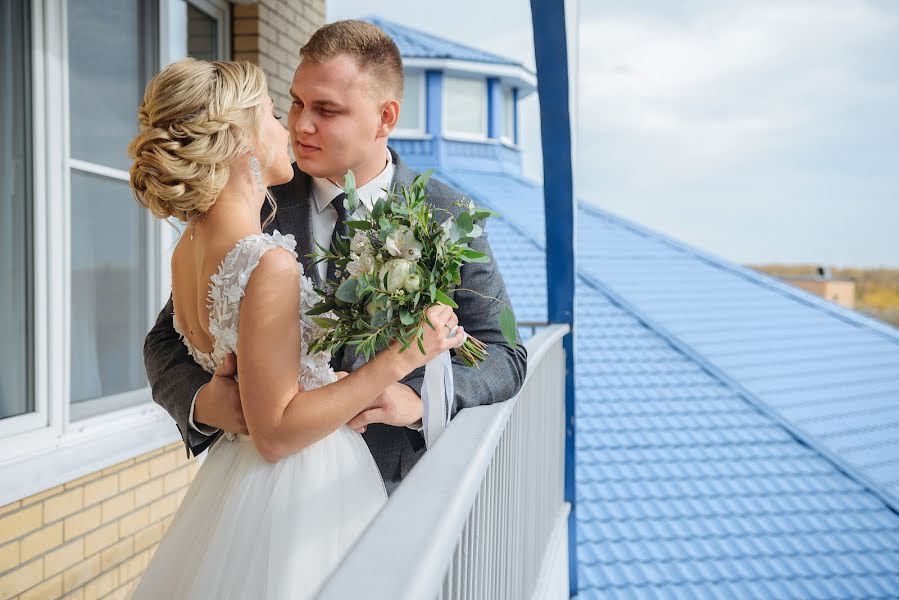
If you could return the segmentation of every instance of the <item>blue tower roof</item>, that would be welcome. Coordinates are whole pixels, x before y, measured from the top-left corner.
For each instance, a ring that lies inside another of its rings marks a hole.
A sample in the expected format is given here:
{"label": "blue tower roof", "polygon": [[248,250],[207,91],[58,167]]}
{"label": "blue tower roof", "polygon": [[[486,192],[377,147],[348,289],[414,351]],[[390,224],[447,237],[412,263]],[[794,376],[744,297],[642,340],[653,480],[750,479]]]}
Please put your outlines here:
{"label": "blue tower roof", "polygon": [[381,28],[393,38],[397,45],[403,58],[434,58],[489,63],[522,67],[517,61],[468,46],[387,20],[379,17],[370,16],[363,19]]}

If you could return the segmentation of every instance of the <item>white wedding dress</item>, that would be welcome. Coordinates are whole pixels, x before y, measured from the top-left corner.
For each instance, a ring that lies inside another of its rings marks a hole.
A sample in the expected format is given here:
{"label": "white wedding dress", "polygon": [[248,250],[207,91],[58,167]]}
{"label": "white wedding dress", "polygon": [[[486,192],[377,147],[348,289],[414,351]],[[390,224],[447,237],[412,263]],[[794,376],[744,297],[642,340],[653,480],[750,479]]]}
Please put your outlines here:
{"label": "white wedding dress", "polygon": [[[375,461],[361,435],[345,425],[322,440],[272,465],[260,458],[249,436],[225,434],[211,446],[150,563],[131,593],[135,599],[296,599],[312,598],[388,498]],[[210,330],[215,340],[212,354],[201,353],[179,332],[193,359],[211,374],[227,353],[236,351],[240,302],[249,279],[261,256],[271,248],[286,248],[296,256],[294,237],[278,233],[260,234],[241,239],[226,256],[210,283]],[[307,349],[318,326],[305,313],[318,299],[311,280],[302,274],[302,266],[298,263],[301,273],[301,382],[306,390],[320,387],[337,380],[326,353],[308,354]]]}

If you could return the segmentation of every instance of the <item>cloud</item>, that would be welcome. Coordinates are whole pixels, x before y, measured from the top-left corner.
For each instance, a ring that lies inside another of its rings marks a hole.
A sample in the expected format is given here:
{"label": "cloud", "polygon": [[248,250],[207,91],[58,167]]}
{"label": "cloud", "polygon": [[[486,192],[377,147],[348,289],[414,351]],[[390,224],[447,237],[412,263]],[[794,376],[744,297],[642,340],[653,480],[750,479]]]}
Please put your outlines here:
{"label": "cloud", "polygon": [[[899,184],[888,175],[898,170],[894,141],[899,129],[894,107],[899,99],[899,70],[893,57],[899,54],[899,10],[891,4],[859,1],[779,2],[761,0],[740,4],[696,0],[678,9],[652,1],[625,5],[592,4],[583,12],[580,31],[579,194],[613,210],[734,259],[771,258],[770,248],[743,234],[745,230],[772,232],[785,242],[776,246],[782,260],[808,255],[813,247],[822,261],[899,262],[899,243],[886,240],[887,232],[876,225],[868,228],[884,238],[871,240],[869,253],[856,241],[826,251],[815,241],[832,232],[832,226],[814,228],[828,219],[801,220],[810,206],[859,221],[898,215],[884,200],[897,195]],[[855,211],[846,211],[846,198],[858,198]],[[847,225],[846,235],[866,235]],[[785,216],[779,223],[771,214]]]}

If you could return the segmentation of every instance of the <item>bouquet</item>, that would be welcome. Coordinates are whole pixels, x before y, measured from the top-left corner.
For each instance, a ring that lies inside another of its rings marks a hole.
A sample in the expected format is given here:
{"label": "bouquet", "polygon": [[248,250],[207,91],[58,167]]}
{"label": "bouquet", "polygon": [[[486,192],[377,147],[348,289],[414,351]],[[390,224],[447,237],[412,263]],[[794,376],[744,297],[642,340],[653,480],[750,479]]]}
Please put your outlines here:
{"label": "bouquet", "polygon": [[[464,198],[453,203],[461,209],[457,218],[448,210],[428,204],[425,188],[431,174],[429,170],[415,178],[411,185],[395,189],[377,201],[366,219],[345,221],[349,235],[338,235],[331,250],[317,244],[320,252],[310,254],[314,263],[329,260],[334,261],[336,281],[328,281],[320,288],[315,288],[321,299],[308,313],[322,329],[309,348],[310,353],[328,350],[333,353],[345,346],[355,347],[369,359],[393,340],[401,340],[403,352],[415,341],[423,354],[424,321],[433,328],[425,313],[428,307],[438,302],[457,308],[449,293],[472,293],[498,302],[502,301],[459,286],[461,282],[460,272],[466,263],[490,262],[488,255],[470,248],[469,243],[483,234],[482,227],[476,223],[498,214]],[[455,351],[467,366],[477,366],[487,355],[487,346],[469,335],[464,344]],[[511,308],[503,302],[498,324],[506,341],[512,346],[516,346],[516,321]],[[353,215],[359,204],[353,172],[348,172],[345,181],[347,215]]]}

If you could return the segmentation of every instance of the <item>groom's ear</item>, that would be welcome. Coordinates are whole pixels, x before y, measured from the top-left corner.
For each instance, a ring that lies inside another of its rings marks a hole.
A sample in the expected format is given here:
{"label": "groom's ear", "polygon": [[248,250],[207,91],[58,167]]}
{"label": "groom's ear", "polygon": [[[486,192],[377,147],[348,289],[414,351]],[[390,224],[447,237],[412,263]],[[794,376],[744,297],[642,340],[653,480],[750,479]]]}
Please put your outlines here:
{"label": "groom's ear", "polygon": [[389,99],[382,106],[380,114],[380,125],[378,131],[378,137],[387,137],[392,133],[396,126],[400,112],[400,103],[394,99]]}

